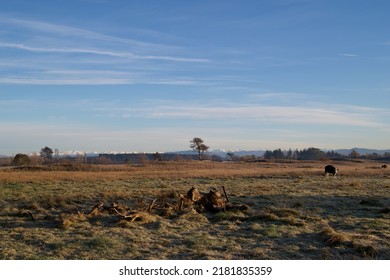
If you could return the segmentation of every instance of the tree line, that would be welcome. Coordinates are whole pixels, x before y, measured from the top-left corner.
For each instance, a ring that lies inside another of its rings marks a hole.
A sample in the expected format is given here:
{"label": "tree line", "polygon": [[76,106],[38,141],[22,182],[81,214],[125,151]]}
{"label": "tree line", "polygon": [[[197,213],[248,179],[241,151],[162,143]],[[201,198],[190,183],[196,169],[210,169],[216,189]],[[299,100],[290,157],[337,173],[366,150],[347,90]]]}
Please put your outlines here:
{"label": "tree line", "polygon": [[237,156],[232,152],[226,153],[225,157],[218,155],[207,153],[209,146],[205,144],[204,140],[198,137],[194,137],[190,142],[190,147],[194,153],[192,154],[168,153],[148,153],[100,154],[94,157],[88,157],[85,153],[70,157],[61,157],[58,148],[54,150],[47,146],[41,149],[39,154],[29,155],[19,153],[14,156],[11,161],[6,163],[4,159],[0,163],[2,165],[12,165],[17,166],[43,164],[56,163],[79,163],[102,164],[143,164],[147,162],[177,161],[186,160],[207,160],[219,162],[224,161],[243,161],[250,162],[262,160],[315,160],[338,159],[344,159],[348,158],[357,159],[371,159],[390,160],[390,152],[383,155],[376,154],[360,155],[356,150],[352,150],[349,155],[345,155],[332,151],[323,151],[318,148],[312,147],[299,150],[295,149],[281,150],[283,149],[266,150],[263,156],[249,155],[241,156]]}
{"label": "tree line", "polygon": [[265,151],[264,155],[264,159],[275,160],[281,159],[294,160],[314,160],[337,159],[379,159],[390,160],[390,153],[386,153],[382,155],[377,154],[377,153],[361,155],[354,149],[347,155],[341,154],[334,151],[323,151],[320,149],[311,147],[306,149],[298,150],[299,149],[294,150],[290,149],[286,150],[278,149]]}
{"label": "tree line", "polygon": [[155,153],[135,153],[125,154],[99,154],[99,157],[88,158],[86,154],[80,154],[75,157],[60,157],[58,148],[54,150],[47,146],[43,147],[40,151],[39,155],[35,154],[31,156],[21,153],[16,154],[12,159],[12,161],[7,163],[6,161],[0,162],[3,165],[9,165],[20,166],[41,164],[58,163],[67,163],[71,162],[100,164],[123,163],[127,163],[140,164],[151,161],[159,161],[157,162],[176,160],[192,160],[197,159],[202,161],[205,157],[204,153],[210,148],[204,142],[204,140],[198,137],[194,137],[190,142],[190,148],[197,153],[197,156],[185,154],[166,153],[163,155],[157,152]]}
{"label": "tree line", "polygon": [[325,152],[317,148],[311,147],[310,148],[299,150],[298,149],[294,150],[290,149],[286,150],[277,149],[273,150],[269,150],[265,151],[264,156],[265,159],[279,159],[302,160],[316,160],[332,158],[342,157],[342,155],[332,151]]}

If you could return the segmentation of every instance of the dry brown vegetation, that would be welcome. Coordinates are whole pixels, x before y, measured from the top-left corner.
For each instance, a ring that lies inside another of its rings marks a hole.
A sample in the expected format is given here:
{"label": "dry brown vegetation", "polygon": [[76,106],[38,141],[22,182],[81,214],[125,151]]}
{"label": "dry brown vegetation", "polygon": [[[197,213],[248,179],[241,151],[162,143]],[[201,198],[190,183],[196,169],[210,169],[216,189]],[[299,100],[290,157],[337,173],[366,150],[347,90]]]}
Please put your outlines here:
{"label": "dry brown vegetation", "polygon": [[[0,169],[0,259],[390,259],[390,169],[380,169],[381,164],[375,162],[349,161],[345,162],[329,162],[340,169],[336,177],[324,177],[324,162],[270,162],[248,163],[178,162],[153,163],[142,166],[120,165],[61,165],[26,167],[21,169]],[[225,186],[230,202],[236,205],[248,205],[246,208],[215,212],[201,211],[189,205],[179,206],[180,197],[193,187],[206,193],[215,188],[222,192],[221,186]],[[117,211],[123,214],[139,213],[127,219],[114,212],[111,205],[118,205]],[[101,205],[97,212],[93,210],[95,205]]]}

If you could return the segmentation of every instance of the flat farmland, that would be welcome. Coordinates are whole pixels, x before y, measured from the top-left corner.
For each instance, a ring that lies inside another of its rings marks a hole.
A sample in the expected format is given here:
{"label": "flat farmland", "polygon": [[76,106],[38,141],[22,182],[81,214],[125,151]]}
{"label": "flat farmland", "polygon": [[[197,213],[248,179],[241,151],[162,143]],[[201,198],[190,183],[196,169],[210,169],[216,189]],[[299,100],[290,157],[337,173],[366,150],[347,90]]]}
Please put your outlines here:
{"label": "flat farmland", "polygon": [[[131,259],[357,259],[390,259],[390,169],[380,169],[381,163],[368,161],[322,162],[295,162],[217,163],[205,162],[175,162],[149,163],[137,166],[127,165],[59,165],[26,167],[22,169],[0,169],[0,259],[100,259],[104,260]],[[204,193],[209,193],[213,188],[222,192],[223,185],[231,205],[245,206],[218,212],[198,211],[190,204],[180,205],[181,198],[193,187]],[[324,177],[325,164],[332,164],[340,169],[336,177]],[[112,205],[120,205],[120,213],[112,212]]]}

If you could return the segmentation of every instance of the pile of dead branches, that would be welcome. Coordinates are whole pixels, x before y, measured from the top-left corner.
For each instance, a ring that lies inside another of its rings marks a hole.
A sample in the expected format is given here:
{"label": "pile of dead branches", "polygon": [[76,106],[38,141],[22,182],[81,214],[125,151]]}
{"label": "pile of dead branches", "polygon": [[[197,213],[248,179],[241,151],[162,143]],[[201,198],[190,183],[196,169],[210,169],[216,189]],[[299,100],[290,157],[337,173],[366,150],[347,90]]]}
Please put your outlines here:
{"label": "pile of dead branches", "polygon": [[[91,210],[86,213],[86,211],[78,211],[77,214],[73,213],[61,213],[53,218],[60,226],[65,228],[75,223],[80,220],[91,219],[102,216],[107,214],[117,216],[121,220],[131,221],[132,222],[158,216],[168,218],[176,217],[190,211],[195,211],[199,213],[214,213],[224,211],[236,210],[243,211],[248,210],[250,206],[244,205],[237,205],[230,203],[225,188],[222,186],[222,192],[214,188],[207,193],[200,192],[198,189],[193,187],[186,194],[172,193],[169,195],[163,195],[157,198],[145,202],[142,198],[136,201],[134,209],[122,204],[115,202],[108,204],[101,202],[93,206]],[[33,221],[40,220],[29,210],[20,211],[20,215],[28,217]]]}
{"label": "pile of dead branches", "polygon": [[213,212],[213,213],[222,211],[239,210],[244,211],[249,209],[249,206],[245,205],[235,205],[230,203],[224,187],[222,187],[224,195],[216,189],[212,189],[207,193],[203,193],[195,188],[191,188],[186,195],[178,194],[177,197],[170,201],[163,199],[154,199],[144,208],[136,210],[132,210],[129,208],[118,203],[112,203],[108,206],[104,205],[104,203],[100,203],[94,206],[91,212],[86,216],[97,216],[105,212],[108,213],[114,214],[123,219],[130,221],[135,221],[142,218],[145,214],[156,215],[167,217],[181,213],[190,210],[195,209],[198,213],[209,212]]}

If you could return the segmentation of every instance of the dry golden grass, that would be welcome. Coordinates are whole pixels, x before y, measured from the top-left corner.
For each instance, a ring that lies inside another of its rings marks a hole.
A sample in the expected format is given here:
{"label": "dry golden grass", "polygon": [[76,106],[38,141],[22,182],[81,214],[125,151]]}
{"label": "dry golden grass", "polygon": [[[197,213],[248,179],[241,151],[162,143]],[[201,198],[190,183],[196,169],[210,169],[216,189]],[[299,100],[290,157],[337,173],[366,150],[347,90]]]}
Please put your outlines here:
{"label": "dry golden grass", "polygon": [[[0,259],[390,259],[390,170],[379,169],[381,164],[372,162],[332,162],[340,170],[336,177],[323,177],[323,162],[271,162],[249,163],[170,162],[140,166],[122,165],[118,166],[36,167],[29,170],[0,170]],[[93,206],[99,203],[109,204],[115,202],[134,210],[143,209],[155,198],[160,205],[171,203],[194,186],[204,193],[215,187],[220,189],[222,185],[226,187],[231,202],[248,205],[250,209],[215,213],[198,213],[188,208],[178,211],[143,213],[133,223],[107,212],[90,215]]]}
{"label": "dry golden grass", "polygon": [[[148,163],[142,166],[134,165],[69,165],[52,167],[50,166],[44,166],[26,167],[22,169],[10,169],[0,170],[0,182],[53,181],[61,180],[80,181],[92,181],[128,179],[139,178],[181,178],[218,177],[222,178],[232,176],[248,177],[253,176],[311,176],[324,174],[324,163],[315,161],[300,161],[292,163],[288,161],[247,163],[240,162],[238,163],[230,162],[220,163],[203,161],[201,162],[191,162],[186,161],[182,162]],[[380,169],[381,164],[369,161],[365,162],[360,161],[352,162],[339,162],[331,163],[336,165],[339,170],[338,176],[384,176],[390,174],[390,169]]]}

